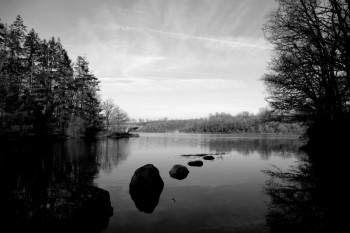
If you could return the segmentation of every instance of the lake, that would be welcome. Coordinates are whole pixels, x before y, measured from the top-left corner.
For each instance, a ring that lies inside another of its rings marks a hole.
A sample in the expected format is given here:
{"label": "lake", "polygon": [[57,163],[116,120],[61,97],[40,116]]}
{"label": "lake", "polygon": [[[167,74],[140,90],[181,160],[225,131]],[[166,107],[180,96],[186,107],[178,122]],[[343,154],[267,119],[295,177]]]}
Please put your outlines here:
{"label": "lake", "polygon": [[[95,187],[108,191],[113,212],[96,231],[108,233],[117,232],[268,232],[266,221],[269,199],[264,189],[270,178],[263,170],[278,168],[284,171],[299,161],[302,155],[298,149],[302,144],[297,137],[253,135],[191,134],[175,133],[171,134],[141,133],[139,138],[119,139],[100,139],[94,140],[74,139],[49,141],[12,142],[2,146],[4,154],[1,158],[1,211],[2,227],[10,227],[19,232],[37,231],[50,229],[47,223],[52,220],[52,215],[63,219],[65,213],[69,213],[71,207],[74,203],[71,198],[76,190],[80,190],[80,186]],[[164,184],[159,200],[152,213],[144,213],[137,208],[129,193],[129,185],[134,172],[145,164],[153,164],[158,170]],[[186,179],[178,180],[170,177],[169,171],[176,164],[184,165],[190,170]],[[215,159],[211,161],[204,160],[200,157],[185,157],[184,154],[214,154]],[[202,167],[191,167],[186,164],[194,160],[200,160],[204,163]]]}

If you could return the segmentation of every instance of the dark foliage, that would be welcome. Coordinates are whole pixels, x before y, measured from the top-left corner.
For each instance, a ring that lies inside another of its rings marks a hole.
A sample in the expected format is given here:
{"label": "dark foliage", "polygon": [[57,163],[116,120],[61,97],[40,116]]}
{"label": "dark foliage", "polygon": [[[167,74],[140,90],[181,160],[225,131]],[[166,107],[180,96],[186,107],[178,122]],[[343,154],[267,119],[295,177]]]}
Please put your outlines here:
{"label": "dark foliage", "polygon": [[297,120],[305,123],[309,126],[308,130],[311,139],[321,139],[330,134],[342,135],[350,130],[350,18],[349,0],[278,0],[279,5],[277,9],[271,13],[264,28],[265,36],[274,47],[274,57],[270,64],[270,71],[263,78],[270,94],[268,100],[272,107],[282,114],[293,117]]}
{"label": "dark foliage", "polygon": [[42,40],[33,29],[28,32],[20,16],[17,16],[16,20],[9,26],[0,22],[0,136],[4,137],[36,135],[68,135],[73,136],[86,134],[91,136],[101,129],[99,102],[97,95],[99,81],[89,70],[88,63],[84,57],[78,57],[76,63],[72,63],[59,39],[53,37],[49,40]]}

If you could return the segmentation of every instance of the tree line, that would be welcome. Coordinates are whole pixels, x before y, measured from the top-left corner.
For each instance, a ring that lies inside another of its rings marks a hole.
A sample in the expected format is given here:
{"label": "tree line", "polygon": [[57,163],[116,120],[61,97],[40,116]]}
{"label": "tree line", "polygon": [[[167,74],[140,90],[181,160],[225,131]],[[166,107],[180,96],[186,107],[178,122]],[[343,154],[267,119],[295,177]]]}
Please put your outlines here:
{"label": "tree line", "polygon": [[347,135],[350,129],[350,4],[349,0],[278,0],[278,8],[270,14],[264,28],[266,38],[274,47],[274,56],[270,63],[269,72],[262,77],[270,95],[267,99],[273,108],[281,115],[291,117],[298,121],[308,125],[308,134],[311,139],[329,140],[337,135],[341,135],[340,139]]}
{"label": "tree line", "polygon": [[0,21],[0,136],[23,135],[51,135],[55,134],[75,136],[80,135],[92,135],[103,128],[103,120],[100,114],[101,110],[100,101],[98,97],[99,81],[89,69],[89,63],[85,57],[79,56],[73,64],[59,38],[41,39],[33,28],[28,32],[21,17],[17,16],[16,20],[10,25],[5,24]]}
{"label": "tree line", "polygon": [[273,116],[273,114],[268,109],[263,109],[257,114],[251,114],[247,112],[243,112],[233,116],[227,113],[219,113],[211,114],[206,118],[182,120],[164,120],[149,122],[145,123],[143,127],[139,130],[142,132],[175,132],[200,133],[268,133],[291,134],[302,134],[304,131],[304,127],[298,123],[292,123],[282,122]]}

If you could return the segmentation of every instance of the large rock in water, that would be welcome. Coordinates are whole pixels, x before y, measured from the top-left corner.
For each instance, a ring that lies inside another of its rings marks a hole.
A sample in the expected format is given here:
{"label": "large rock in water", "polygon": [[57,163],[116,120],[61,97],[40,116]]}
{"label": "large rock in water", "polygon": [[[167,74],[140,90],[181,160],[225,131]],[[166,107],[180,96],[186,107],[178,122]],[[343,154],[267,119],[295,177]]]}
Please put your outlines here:
{"label": "large rock in water", "polygon": [[203,164],[203,162],[199,160],[195,160],[197,161],[192,161],[188,162],[189,167],[190,166],[201,167]]}
{"label": "large rock in water", "polygon": [[169,173],[171,177],[176,179],[181,180],[186,178],[189,172],[187,168],[188,167],[186,167],[182,165],[174,165],[170,171],[169,172]]}
{"label": "large rock in water", "polygon": [[129,192],[133,201],[134,201],[136,207],[141,211],[147,213],[152,213],[158,204],[160,196],[164,186],[164,183],[160,176],[157,168],[151,164],[147,164],[137,169],[134,174],[131,180],[129,187]]}
{"label": "large rock in water", "polygon": [[214,157],[210,155],[206,155],[208,156],[204,156],[203,159],[206,160],[214,160]]}

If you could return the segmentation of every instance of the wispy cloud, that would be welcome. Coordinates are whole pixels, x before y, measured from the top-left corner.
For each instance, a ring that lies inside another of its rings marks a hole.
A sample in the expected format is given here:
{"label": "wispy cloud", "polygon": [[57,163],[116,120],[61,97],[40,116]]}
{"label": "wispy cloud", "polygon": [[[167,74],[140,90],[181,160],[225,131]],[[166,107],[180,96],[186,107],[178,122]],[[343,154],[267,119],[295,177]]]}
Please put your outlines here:
{"label": "wispy cloud", "polygon": [[131,75],[130,73],[134,70],[139,69],[143,67],[147,67],[148,65],[153,64],[159,61],[164,59],[163,57],[159,56],[145,56],[137,57],[139,56],[134,56],[134,61],[128,66],[123,69],[122,75],[126,76],[130,76]]}
{"label": "wispy cloud", "polygon": [[190,110],[195,109],[197,116],[204,116],[211,111],[225,111],[233,113],[245,110],[259,109],[264,101],[262,84],[257,82],[263,72],[270,49],[264,40],[260,29],[261,17],[256,18],[262,7],[268,0],[242,0],[238,1],[220,0],[183,1],[179,0],[117,1],[113,3],[107,3],[99,5],[99,10],[90,16],[80,18],[77,31],[83,43],[73,44],[71,52],[85,51],[93,70],[101,80],[102,98],[112,98],[134,117],[150,116],[148,110],[153,109],[151,114],[173,117],[169,114],[187,115]]}
{"label": "wispy cloud", "polygon": [[173,32],[158,30],[153,29],[149,28],[134,27],[119,25],[115,25],[115,27],[119,30],[130,31],[134,31],[142,33],[146,32],[164,35],[178,38],[183,39],[187,39],[201,41],[205,42],[218,43],[222,45],[226,45],[229,48],[233,48],[242,47],[260,49],[265,49],[263,50],[269,49],[269,47],[265,45],[248,43],[240,41],[228,40],[220,39],[216,38],[204,37]]}
{"label": "wispy cloud", "polygon": [[218,79],[177,79],[145,77],[144,78],[122,77],[104,77],[103,80],[102,87],[106,90],[118,90],[119,93],[128,92],[126,93],[134,92],[143,92],[141,93],[150,92],[163,92],[196,91],[201,91],[232,90],[241,90],[247,88],[246,84],[244,82],[236,80]]}

